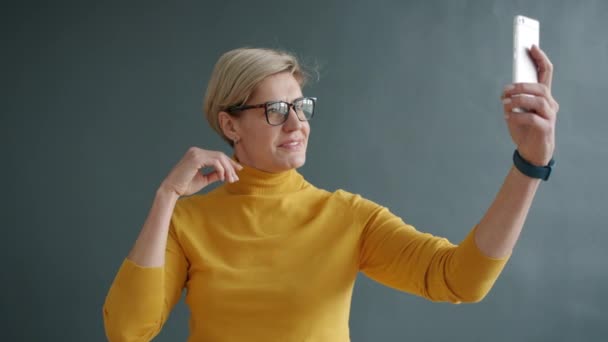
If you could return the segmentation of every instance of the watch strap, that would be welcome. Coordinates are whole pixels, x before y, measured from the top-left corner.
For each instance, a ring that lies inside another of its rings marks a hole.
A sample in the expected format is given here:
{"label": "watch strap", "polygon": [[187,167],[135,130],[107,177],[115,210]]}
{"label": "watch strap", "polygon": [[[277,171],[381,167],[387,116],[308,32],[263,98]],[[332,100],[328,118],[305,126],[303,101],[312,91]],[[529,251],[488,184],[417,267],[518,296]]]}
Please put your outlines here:
{"label": "watch strap", "polygon": [[525,160],[519,153],[516,148],[513,155],[513,161],[516,168],[525,175],[532,178],[543,179],[541,180],[547,181],[552,171],[552,167],[553,167],[555,163],[554,159],[551,159],[548,165],[540,167],[532,164]]}

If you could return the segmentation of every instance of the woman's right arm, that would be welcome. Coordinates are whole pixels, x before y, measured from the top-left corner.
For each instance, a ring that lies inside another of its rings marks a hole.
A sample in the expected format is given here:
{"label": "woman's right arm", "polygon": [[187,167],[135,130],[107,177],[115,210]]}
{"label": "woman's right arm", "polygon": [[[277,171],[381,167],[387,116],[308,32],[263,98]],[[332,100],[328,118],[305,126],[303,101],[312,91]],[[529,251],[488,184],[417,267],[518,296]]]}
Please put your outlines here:
{"label": "woman's right arm", "polygon": [[[171,218],[179,214],[178,198],[183,195],[190,195],[199,191],[209,184],[219,180],[238,181],[235,170],[242,167],[221,152],[209,151],[198,148],[191,148],[173,169],[156,192],[152,206],[139,235],[127,257],[123,262],[108,293],[103,309],[104,324],[108,340],[112,342],[141,341],[149,341],[159,333],[171,310],[180,298],[187,275],[188,263],[179,241]],[[214,172],[204,175],[199,171],[206,166],[214,167]]]}
{"label": "woman's right arm", "polygon": [[103,315],[106,334],[109,341],[114,342],[149,341],[159,333],[171,310],[180,298],[187,273],[188,263],[184,253],[177,239],[174,228],[170,223],[178,196],[167,191],[161,186],[157,192],[150,211],[138,237],[127,258],[123,260],[107,295],[103,308]]}

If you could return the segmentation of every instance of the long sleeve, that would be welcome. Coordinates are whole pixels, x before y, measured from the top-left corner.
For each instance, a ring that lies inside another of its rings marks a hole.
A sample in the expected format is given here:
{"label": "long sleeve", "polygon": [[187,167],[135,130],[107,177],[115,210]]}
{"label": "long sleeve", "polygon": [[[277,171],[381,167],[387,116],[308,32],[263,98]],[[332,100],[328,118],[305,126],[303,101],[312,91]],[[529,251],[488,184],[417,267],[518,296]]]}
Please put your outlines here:
{"label": "long sleeve", "polygon": [[420,232],[384,207],[358,196],[351,197],[356,219],[363,225],[360,244],[360,269],[369,277],[387,286],[423,297],[433,301],[445,301],[454,303],[467,302],[476,302],[482,300],[490,290],[509,258],[493,259],[482,254],[474,240],[475,227],[458,246],[451,243],[446,239]]}
{"label": "long sleeve", "polygon": [[180,298],[187,276],[188,262],[178,240],[174,225],[171,221],[166,250],[165,263],[164,267],[142,267],[125,258],[111,286],[103,308],[103,313],[105,329],[108,340],[112,342],[124,342],[149,341],[159,333],[170,312]]}

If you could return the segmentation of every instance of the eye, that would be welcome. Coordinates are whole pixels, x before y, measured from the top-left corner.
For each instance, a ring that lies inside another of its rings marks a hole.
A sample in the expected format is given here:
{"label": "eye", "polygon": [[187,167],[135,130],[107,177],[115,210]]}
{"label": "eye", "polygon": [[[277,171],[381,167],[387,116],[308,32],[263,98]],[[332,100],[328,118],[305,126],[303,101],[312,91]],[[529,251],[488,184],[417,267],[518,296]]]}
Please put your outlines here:
{"label": "eye", "polygon": [[285,115],[288,111],[288,106],[286,103],[282,102],[274,102],[276,103],[271,103],[267,105],[267,110],[269,114],[278,114]]}
{"label": "eye", "polygon": [[295,103],[295,106],[299,109],[305,109],[309,108],[313,106],[313,102],[312,99],[308,98],[303,98]]}

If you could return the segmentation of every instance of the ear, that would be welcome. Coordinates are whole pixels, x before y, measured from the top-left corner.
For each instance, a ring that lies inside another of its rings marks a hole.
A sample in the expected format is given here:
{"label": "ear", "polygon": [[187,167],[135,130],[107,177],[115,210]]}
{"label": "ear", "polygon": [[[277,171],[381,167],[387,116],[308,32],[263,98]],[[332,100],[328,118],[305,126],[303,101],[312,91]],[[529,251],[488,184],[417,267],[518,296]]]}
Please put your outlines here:
{"label": "ear", "polygon": [[221,111],[218,115],[218,122],[221,129],[223,133],[228,139],[233,140],[238,139],[239,135],[239,122],[237,117],[232,116],[225,111]]}

